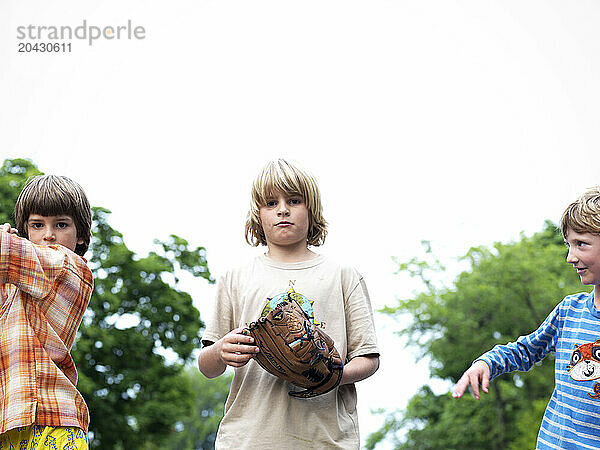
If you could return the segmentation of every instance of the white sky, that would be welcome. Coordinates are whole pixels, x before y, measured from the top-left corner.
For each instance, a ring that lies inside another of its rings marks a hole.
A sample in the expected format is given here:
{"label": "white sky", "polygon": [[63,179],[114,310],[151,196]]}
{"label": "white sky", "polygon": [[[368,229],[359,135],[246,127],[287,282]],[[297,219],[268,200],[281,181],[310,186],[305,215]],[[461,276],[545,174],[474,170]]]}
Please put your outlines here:
{"label": "white sky", "polygon": [[[210,269],[217,278],[232,265],[261,251],[244,244],[243,229],[251,180],[266,161],[277,156],[292,159],[309,168],[319,179],[331,233],[319,251],[356,266],[366,278],[375,308],[394,304],[396,297],[410,295],[415,285],[394,274],[393,255],[406,260],[420,252],[420,240],[430,239],[437,254],[448,262],[472,246],[516,239],[521,231],[537,232],[546,218],[557,221],[563,208],[587,187],[598,183],[600,103],[600,3],[593,1],[303,1],[152,1],[56,2],[3,0],[0,4],[0,158],[31,157],[43,172],[70,175],[85,187],[93,204],[113,210],[111,224],[123,234],[129,247],[144,255],[153,240],[174,233],[207,248]],[[379,427],[382,418],[369,416],[369,408],[401,408],[428,376],[425,364],[415,365],[413,356],[391,332],[399,326],[377,315],[382,352],[380,372],[358,385],[362,438]],[[92,45],[74,39],[71,54],[17,53],[19,41],[17,26],[80,26],[84,21],[99,27],[132,24],[146,28],[145,40],[98,40]],[[210,314],[215,289],[203,282],[185,282],[204,318]]]}

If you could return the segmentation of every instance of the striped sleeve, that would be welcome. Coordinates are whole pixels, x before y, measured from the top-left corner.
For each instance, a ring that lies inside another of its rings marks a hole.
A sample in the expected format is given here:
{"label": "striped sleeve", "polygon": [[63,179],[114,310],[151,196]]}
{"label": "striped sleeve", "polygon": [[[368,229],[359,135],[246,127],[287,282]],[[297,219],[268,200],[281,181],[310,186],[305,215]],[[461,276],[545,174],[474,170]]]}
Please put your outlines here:
{"label": "striped sleeve", "polygon": [[540,361],[550,352],[555,350],[561,321],[560,306],[559,304],[550,314],[540,326],[539,328],[529,335],[521,336],[514,342],[503,345],[498,345],[477,359],[485,361],[488,365],[490,369],[490,380],[491,380],[502,374],[514,371],[527,371],[536,363]]}

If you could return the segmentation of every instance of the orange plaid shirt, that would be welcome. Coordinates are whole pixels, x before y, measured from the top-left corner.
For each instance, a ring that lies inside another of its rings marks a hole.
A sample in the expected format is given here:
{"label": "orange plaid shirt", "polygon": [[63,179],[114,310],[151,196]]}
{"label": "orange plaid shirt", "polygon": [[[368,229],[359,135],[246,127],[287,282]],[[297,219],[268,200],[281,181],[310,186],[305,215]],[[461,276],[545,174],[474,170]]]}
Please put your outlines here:
{"label": "orange plaid shirt", "polygon": [[89,421],[89,412],[83,397],[76,388],[77,372],[70,350],[92,293],[93,284],[91,272],[84,259],[59,245],[42,246],[36,245],[25,239],[0,230],[0,434],[15,428],[33,424],[49,426],[78,426],[87,433]]}

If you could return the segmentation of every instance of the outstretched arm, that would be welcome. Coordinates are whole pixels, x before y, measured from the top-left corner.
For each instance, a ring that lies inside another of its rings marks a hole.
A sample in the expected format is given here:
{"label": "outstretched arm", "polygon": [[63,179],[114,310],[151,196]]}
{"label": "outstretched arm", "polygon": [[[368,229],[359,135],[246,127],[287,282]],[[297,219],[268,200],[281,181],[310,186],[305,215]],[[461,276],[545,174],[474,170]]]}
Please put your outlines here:
{"label": "outstretched arm", "polygon": [[198,366],[200,371],[208,378],[214,378],[222,374],[228,365],[232,367],[242,367],[259,351],[258,347],[253,345],[254,341],[252,337],[241,334],[242,328],[236,328],[213,344],[205,347],[201,350],[198,359]]}
{"label": "outstretched arm", "polygon": [[379,368],[379,355],[365,355],[363,356],[358,356],[351,359],[343,368],[342,378],[340,383],[341,385],[354,383],[365,379],[374,374]]}
{"label": "outstretched arm", "polygon": [[483,392],[487,394],[489,389],[490,371],[487,363],[482,360],[478,360],[465,372],[455,386],[453,392],[453,398],[461,398],[470,384],[475,398],[479,400],[480,399],[479,388],[480,383],[483,391]]}
{"label": "outstretched arm", "polygon": [[538,329],[528,335],[520,336],[516,341],[503,345],[497,345],[491,350],[480,357],[463,375],[456,385],[453,391],[453,397],[458,398],[462,397],[469,385],[472,387],[474,397],[479,400],[479,383],[484,393],[488,392],[490,380],[504,373],[515,371],[528,371],[535,363],[540,361],[551,351],[555,350],[558,337],[558,332],[561,328],[563,319],[561,309],[569,297],[567,297],[548,315]]}

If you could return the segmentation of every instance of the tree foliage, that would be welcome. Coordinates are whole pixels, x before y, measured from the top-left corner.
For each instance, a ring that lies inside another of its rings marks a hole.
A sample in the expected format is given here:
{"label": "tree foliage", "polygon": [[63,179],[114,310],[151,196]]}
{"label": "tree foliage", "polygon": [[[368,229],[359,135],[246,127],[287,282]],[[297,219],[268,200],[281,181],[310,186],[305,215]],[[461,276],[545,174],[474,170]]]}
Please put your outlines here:
{"label": "tree foliage", "polygon": [[[406,336],[410,345],[422,348],[420,353],[429,358],[431,376],[455,383],[474,359],[497,344],[506,343],[535,330],[564,296],[582,290],[578,277],[565,261],[566,252],[560,234],[552,222],[546,222],[543,230],[530,237],[522,235],[518,241],[506,244],[496,243],[492,248],[482,247],[473,248],[464,256],[470,268],[459,275],[451,287],[437,287],[433,281],[441,266],[437,261],[429,262],[415,258],[400,265],[400,269],[423,279],[424,290],[412,298],[399,301],[398,305],[385,308],[383,312],[396,317],[409,313],[413,320],[400,334]],[[459,400],[451,398],[449,394],[437,395],[426,385],[410,400],[405,411],[388,414],[383,428],[369,437],[368,448],[373,448],[384,439],[391,439],[398,448],[440,449],[457,448],[497,449],[516,448],[533,448],[544,409],[554,386],[554,357],[550,355],[528,373],[517,372],[503,375],[492,382],[489,395],[477,402],[468,395]],[[426,248],[427,258],[433,258],[430,248]]]}
{"label": "tree foliage", "polygon": [[[222,395],[217,395],[218,385],[211,386],[206,398],[193,377],[184,375],[184,364],[189,361],[192,351],[200,346],[199,332],[203,324],[189,294],[178,289],[178,274],[186,272],[214,283],[208,268],[205,249],[200,246],[192,250],[183,238],[173,235],[163,242],[155,240],[155,250],[143,258],[128,249],[121,234],[108,224],[110,210],[94,207],[93,212],[93,232],[88,261],[94,276],[94,291],[72,352],[79,374],[78,387],[90,408],[90,447],[106,449],[146,449],[161,448],[175,432],[177,423],[182,423],[195,409],[195,398],[202,397],[208,409],[212,400],[217,403],[211,406],[218,413]],[[17,196],[30,176],[41,173],[31,161],[21,159],[5,160],[0,172],[0,221],[13,223],[13,212]],[[217,426],[213,421],[209,427],[215,432]]]}
{"label": "tree foliage", "polygon": [[14,211],[17,198],[29,178],[33,176],[41,174],[33,162],[26,159],[13,159],[11,160],[5,160],[0,170],[0,224],[11,223],[14,227]]}
{"label": "tree foliage", "polygon": [[90,263],[94,274],[95,288],[74,357],[81,374],[81,389],[94,419],[92,444],[102,448],[133,448],[146,441],[157,445],[173,431],[175,423],[191,410],[194,393],[189,382],[179,376],[192,351],[200,346],[199,333],[202,323],[190,295],[177,289],[178,278],[174,275],[183,269],[212,282],[203,247],[189,251],[187,241],[172,235],[167,242],[156,242],[158,251],[152,251],[145,257],[139,257],[126,247],[121,234],[108,225],[109,210],[94,207],[94,225]]}
{"label": "tree foliage", "polygon": [[172,434],[164,448],[174,450],[188,449],[193,450],[208,450],[214,447],[218,426],[224,414],[224,407],[232,378],[231,374],[221,376],[210,380],[205,377],[194,367],[186,370],[181,376],[191,385],[193,392],[199,392],[203,394],[194,396],[194,404],[190,414],[177,423],[177,432]]}

